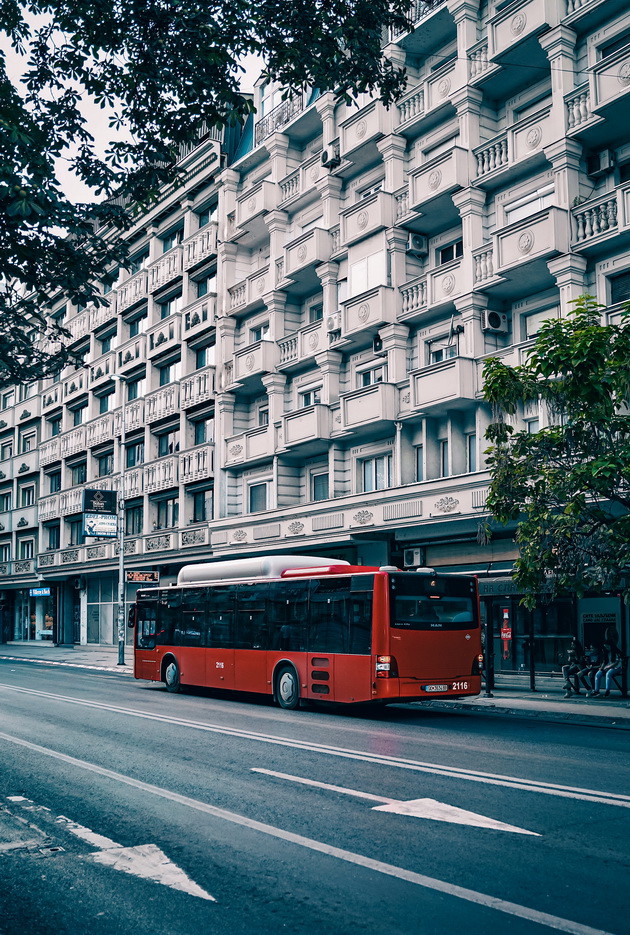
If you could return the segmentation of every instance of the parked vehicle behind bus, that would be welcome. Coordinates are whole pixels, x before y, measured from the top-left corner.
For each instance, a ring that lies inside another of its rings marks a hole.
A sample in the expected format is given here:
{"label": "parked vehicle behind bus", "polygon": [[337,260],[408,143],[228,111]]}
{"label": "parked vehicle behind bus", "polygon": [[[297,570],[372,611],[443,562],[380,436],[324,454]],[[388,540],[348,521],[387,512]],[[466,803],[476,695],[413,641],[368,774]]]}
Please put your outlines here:
{"label": "parked vehicle behind bus", "polygon": [[174,587],[141,589],[130,615],[130,626],[135,625],[134,677],[163,682],[169,692],[178,692],[183,685],[270,694],[282,708],[294,709],[303,701],[320,700],[343,703],[408,701],[442,697],[454,698],[479,694],[481,685],[481,647],[477,585],[475,577],[436,574],[431,568],[406,573],[392,566],[368,567],[304,556],[276,556],[184,566]]}

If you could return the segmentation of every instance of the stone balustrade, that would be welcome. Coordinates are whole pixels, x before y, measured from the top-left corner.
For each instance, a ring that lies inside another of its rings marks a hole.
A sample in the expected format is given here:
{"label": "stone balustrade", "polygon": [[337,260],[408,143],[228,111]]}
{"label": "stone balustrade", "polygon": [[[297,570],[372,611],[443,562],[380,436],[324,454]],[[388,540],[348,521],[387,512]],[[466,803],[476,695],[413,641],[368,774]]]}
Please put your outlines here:
{"label": "stone balustrade", "polygon": [[485,175],[508,164],[509,157],[507,136],[504,135],[481,147],[474,151],[477,164],[477,177]]}
{"label": "stone balustrade", "polygon": [[592,117],[591,106],[591,98],[589,85],[585,85],[580,87],[565,97],[566,112],[567,120],[567,130],[569,131],[577,129]]}
{"label": "stone balustrade", "polygon": [[427,304],[427,298],[426,279],[422,278],[407,284],[400,289],[402,300],[402,315],[405,316],[419,309],[425,308]]}
{"label": "stone balustrade", "polygon": [[582,244],[604,233],[617,229],[618,223],[618,212],[617,191],[601,197],[594,202],[584,204],[574,208],[572,212],[574,221],[574,244]]}
{"label": "stone balustrade", "polygon": [[483,282],[494,277],[493,252],[493,247],[486,247],[474,252],[474,279],[475,283]]}

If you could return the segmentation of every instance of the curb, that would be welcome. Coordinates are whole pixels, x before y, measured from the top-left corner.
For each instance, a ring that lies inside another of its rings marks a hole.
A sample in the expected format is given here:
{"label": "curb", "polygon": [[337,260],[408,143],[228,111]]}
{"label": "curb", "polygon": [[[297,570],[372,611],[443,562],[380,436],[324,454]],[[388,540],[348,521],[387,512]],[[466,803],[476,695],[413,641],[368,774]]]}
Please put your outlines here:
{"label": "curb", "polygon": [[485,707],[454,702],[427,701],[429,702],[412,702],[417,706],[439,711],[463,713],[468,715],[475,714],[489,716],[522,718],[527,720],[546,721],[572,725],[604,728],[620,730],[630,730],[630,718],[621,718],[560,712],[546,710],[527,710],[501,705],[496,705]]}
{"label": "curb", "polygon": [[72,662],[58,661],[20,657],[0,655],[0,660],[9,661],[19,663],[44,665],[55,667],[67,667],[95,671],[112,672],[122,676],[133,676],[133,667],[106,666],[92,665]]}

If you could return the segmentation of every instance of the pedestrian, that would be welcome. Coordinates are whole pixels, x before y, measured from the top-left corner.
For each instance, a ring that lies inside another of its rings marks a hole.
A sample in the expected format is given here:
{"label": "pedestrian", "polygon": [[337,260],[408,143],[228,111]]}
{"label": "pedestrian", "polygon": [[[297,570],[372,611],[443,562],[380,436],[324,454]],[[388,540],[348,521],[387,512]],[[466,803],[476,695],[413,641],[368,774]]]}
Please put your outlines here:
{"label": "pedestrian", "polygon": [[603,660],[594,677],[594,690],[589,693],[591,697],[595,697],[600,696],[600,689],[601,681],[605,676],[605,689],[603,693],[603,697],[609,697],[613,677],[621,673],[623,657],[618,646],[618,635],[615,627],[611,627],[606,630],[605,641],[603,648]]}
{"label": "pedestrian", "polygon": [[562,673],[564,680],[565,698],[569,698],[574,694],[580,694],[578,676],[585,664],[585,658],[583,648],[579,640],[574,637],[571,641],[567,654],[567,664],[562,666]]}
{"label": "pedestrian", "polygon": [[578,687],[580,683],[584,686],[587,694],[591,692],[594,688],[593,680],[596,673],[599,669],[603,658],[603,651],[599,649],[591,642],[587,647],[585,651],[585,667],[580,670],[577,677]]}

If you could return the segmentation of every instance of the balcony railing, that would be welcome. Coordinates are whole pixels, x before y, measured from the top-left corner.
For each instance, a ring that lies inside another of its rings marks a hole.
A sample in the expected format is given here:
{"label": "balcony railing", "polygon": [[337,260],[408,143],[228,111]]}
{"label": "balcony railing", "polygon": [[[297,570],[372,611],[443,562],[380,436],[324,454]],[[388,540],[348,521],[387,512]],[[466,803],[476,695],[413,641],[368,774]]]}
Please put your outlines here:
{"label": "balcony railing", "polygon": [[183,264],[184,270],[188,270],[217,252],[217,226],[216,222],[212,222],[199,230],[185,241],[182,246],[184,251]]}
{"label": "balcony railing", "polygon": [[199,371],[188,377],[181,380],[180,389],[181,408],[186,409],[212,398],[215,391],[215,368],[212,366]]}
{"label": "balcony railing", "polygon": [[[414,0],[409,14],[409,18],[415,26],[423,19],[445,2],[447,0]],[[390,41],[394,41],[398,37],[405,33],[390,27],[389,34]]]}
{"label": "balcony railing", "polygon": [[179,412],[179,383],[172,383],[148,395],[145,400],[145,417],[147,423],[151,423],[157,420]]}
{"label": "balcony railing", "polygon": [[185,484],[200,480],[207,479],[213,475],[214,467],[214,445],[205,445],[180,455],[179,462],[179,474],[181,482]]}
{"label": "balcony railing", "polygon": [[572,212],[574,221],[574,245],[583,245],[603,235],[617,230],[619,213],[618,206],[618,189],[597,199],[574,208]]}
{"label": "balcony railing", "polygon": [[157,491],[177,486],[178,482],[178,456],[163,458],[144,467],[144,488],[147,493],[151,493]]}
{"label": "balcony railing", "polygon": [[180,276],[182,272],[182,245],[177,245],[159,258],[148,268],[149,280],[149,291],[154,292]]}
{"label": "balcony railing", "polygon": [[567,115],[567,130],[570,131],[578,129],[592,117],[590,89],[588,85],[583,85],[573,91],[565,97],[565,103]]}
{"label": "balcony railing", "polygon": [[254,133],[254,140],[256,147],[274,132],[282,128],[292,119],[304,109],[304,98],[303,94],[297,94],[288,98],[272,110],[269,114],[262,118],[256,123]]}

